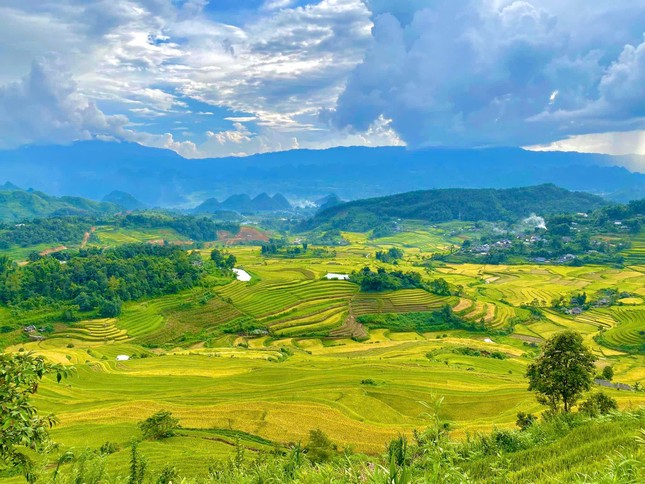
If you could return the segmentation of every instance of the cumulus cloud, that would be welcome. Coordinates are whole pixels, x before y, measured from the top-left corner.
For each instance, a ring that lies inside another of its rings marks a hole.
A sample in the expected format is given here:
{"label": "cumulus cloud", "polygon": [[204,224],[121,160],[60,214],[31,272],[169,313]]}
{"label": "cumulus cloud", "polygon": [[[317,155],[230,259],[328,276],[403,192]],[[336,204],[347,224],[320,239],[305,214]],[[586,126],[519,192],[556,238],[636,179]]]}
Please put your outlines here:
{"label": "cumulus cloud", "polygon": [[[254,12],[238,7],[245,15],[227,16],[218,11],[218,2],[203,0],[5,0],[0,7],[4,27],[0,31],[0,146],[38,142],[63,142],[94,137],[125,140],[172,149],[191,157],[239,155],[299,147],[318,148],[341,145],[433,145],[546,144],[575,135],[643,129],[644,15],[642,0],[568,0],[314,0],[308,1],[264,0]],[[52,53],[66,68],[61,70],[32,62]],[[179,141],[171,135],[179,123],[187,128]]]}
{"label": "cumulus cloud", "polygon": [[6,147],[35,142],[67,142],[92,138],[97,135],[108,136],[120,136],[124,126],[128,121],[126,117],[117,115],[109,116],[104,114],[93,101],[78,92],[76,83],[67,75],[64,67],[58,61],[52,59],[34,62],[29,73],[22,80],[0,87],[0,143]]}
{"label": "cumulus cloud", "polygon": [[611,130],[642,129],[645,124],[645,78],[643,31],[644,11],[639,0],[583,2],[576,0],[558,3],[554,0],[437,0],[432,2],[411,0],[396,1],[366,0],[373,14],[372,42],[362,63],[353,71],[332,115],[334,125],[362,130],[380,116],[391,119],[393,127],[409,145],[414,147],[430,145],[518,145],[550,142],[567,136]]}
{"label": "cumulus cloud", "polygon": [[78,86],[64,64],[52,57],[34,62],[29,73],[22,80],[0,87],[0,147],[7,148],[30,143],[68,143],[79,140],[99,139],[104,140],[137,142],[149,146],[174,150],[184,156],[192,157],[200,155],[195,144],[188,141],[180,142],[175,140],[171,134],[153,134],[131,130],[128,118],[123,115],[108,115],[98,108],[95,102],[79,91]]}
{"label": "cumulus cloud", "polygon": [[[145,124],[169,132],[178,115],[186,125],[199,116],[202,129],[190,129],[197,134],[195,151],[181,144],[182,153],[190,152],[194,156],[224,155],[227,148],[237,154],[304,146],[330,140],[348,138],[345,130],[332,129],[318,118],[319,110],[333,107],[349,73],[362,59],[370,38],[371,16],[363,0],[321,0],[304,4],[289,0],[266,0],[255,14],[241,16],[236,24],[224,23],[214,4],[205,0],[174,1],[170,0],[102,0],[94,2],[79,0],[6,0],[0,8],[6,27],[0,31],[0,60],[7,68],[0,73],[0,85],[17,81],[30,68],[23,61],[53,52],[68,65],[75,87],[75,95],[91,106],[109,107],[109,112],[121,114],[122,126],[129,120],[127,136]],[[82,139],[92,135],[119,137],[118,133],[105,135],[104,130],[87,129],[81,134],[64,133],[58,128],[49,137],[0,133],[1,138],[14,144],[31,141],[63,142],[75,137]],[[147,135],[142,132],[138,142],[175,147],[177,142],[168,135]],[[359,142],[373,143],[378,139],[387,139],[366,129],[365,133],[351,134]],[[223,143],[204,134],[208,130],[206,114],[213,117],[214,133],[222,133]],[[250,123],[255,124],[246,135],[234,123]],[[230,115],[213,112],[203,104],[225,109]],[[201,104],[193,113],[189,104],[193,101]],[[230,129],[221,129],[222,121],[229,121]]]}

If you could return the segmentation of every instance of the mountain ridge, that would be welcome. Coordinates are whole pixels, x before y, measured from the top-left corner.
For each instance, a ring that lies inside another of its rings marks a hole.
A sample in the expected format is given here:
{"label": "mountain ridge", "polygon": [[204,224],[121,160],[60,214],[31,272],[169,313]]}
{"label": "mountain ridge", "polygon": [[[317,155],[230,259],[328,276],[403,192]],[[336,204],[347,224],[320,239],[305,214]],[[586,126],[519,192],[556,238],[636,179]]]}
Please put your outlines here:
{"label": "mountain ridge", "polygon": [[117,213],[123,209],[119,206],[112,203],[94,201],[86,198],[71,196],[54,197],[39,191],[18,189],[10,190],[0,190],[0,222],[15,222],[35,218],[70,215],[101,215]]}
{"label": "mountain ridge", "polygon": [[359,199],[417,190],[440,188],[505,188],[551,183],[573,190],[586,191],[620,201],[645,196],[645,174],[630,171],[620,164],[627,164],[627,158],[606,155],[563,152],[537,152],[514,148],[461,149],[437,148],[412,151],[402,147],[339,147],[326,150],[296,150],[253,155],[245,158],[186,159],[171,151],[128,143],[85,141],[65,146],[32,146],[11,150],[0,151],[0,164],[5,178],[20,186],[31,186],[54,195],[70,194],[100,200],[107,188],[128,193],[145,204],[154,206],[187,208],[196,197],[202,200],[212,198],[225,199],[237,193],[278,192],[295,199],[316,200],[330,193],[336,193],[343,199]]}
{"label": "mountain ridge", "polygon": [[551,184],[505,189],[439,189],[408,192],[394,195],[347,202],[339,204],[321,211],[303,225],[304,230],[322,226],[349,231],[366,231],[393,220],[422,220],[432,223],[446,222],[451,220],[476,221],[515,221],[533,214],[542,216],[555,213],[574,212],[587,212],[610,203],[600,197],[589,193],[569,191]]}

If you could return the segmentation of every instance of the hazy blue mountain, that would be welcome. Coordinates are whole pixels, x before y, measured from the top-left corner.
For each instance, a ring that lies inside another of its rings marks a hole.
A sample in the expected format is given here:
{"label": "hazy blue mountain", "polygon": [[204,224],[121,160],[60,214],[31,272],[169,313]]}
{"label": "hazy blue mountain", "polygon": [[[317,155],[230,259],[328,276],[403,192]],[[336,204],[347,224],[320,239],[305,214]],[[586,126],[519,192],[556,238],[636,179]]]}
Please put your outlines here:
{"label": "hazy blue mountain", "polygon": [[291,205],[283,195],[277,194],[272,197],[264,192],[251,199],[247,194],[239,194],[233,195],[221,203],[215,198],[208,199],[194,209],[194,213],[212,213],[224,211],[231,211],[251,213],[252,212],[279,211],[287,211],[292,209]]}
{"label": "hazy blue mountain", "polygon": [[147,205],[141,202],[137,199],[128,193],[117,190],[114,190],[104,197],[103,197],[102,201],[112,203],[121,207],[125,210],[139,210],[147,208]]}
{"label": "hazy blue mountain", "polygon": [[23,190],[23,189],[12,183],[8,181],[1,185],[0,186],[0,191],[19,191]]}
{"label": "hazy blue mountain", "polygon": [[65,146],[31,146],[0,152],[0,164],[4,178],[20,186],[28,186],[56,195],[71,194],[99,200],[106,191],[116,190],[128,193],[140,201],[153,206],[187,206],[195,195],[222,200],[239,193],[280,193],[303,200],[314,200],[334,192],[344,199],[354,199],[436,188],[506,188],[551,183],[568,189],[586,191],[621,201],[645,196],[645,174],[634,173],[620,166],[630,160],[605,155],[553,152],[530,152],[518,148],[464,149],[431,149],[412,151],[399,147],[366,148],[358,147],[323,150],[297,150],[238,158],[187,160],[171,151],[144,147],[136,144],[87,141]]}
{"label": "hazy blue mountain", "polygon": [[280,211],[287,211],[293,208],[289,201],[281,194],[279,193],[274,195],[271,199],[271,210]]}
{"label": "hazy blue mountain", "polygon": [[193,209],[193,212],[198,214],[205,213],[212,213],[224,210],[222,207],[220,202],[215,198],[209,198]]}
{"label": "hazy blue mountain", "polygon": [[302,226],[305,229],[323,226],[348,230],[365,231],[378,226],[389,220],[412,219],[436,223],[454,220],[475,221],[483,220],[492,221],[516,221],[532,214],[545,215],[554,213],[587,212],[598,208],[608,203],[605,199],[589,193],[568,191],[551,184],[507,189],[442,189],[410,192],[390,196],[354,201],[340,204],[319,212],[314,218]]}
{"label": "hazy blue mountain", "polygon": [[252,200],[249,195],[245,194],[237,194],[229,197],[221,203],[221,208],[227,210],[232,210],[242,212],[249,212],[253,211]]}
{"label": "hazy blue mountain", "polygon": [[320,212],[340,204],[342,201],[338,195],[334,194],[330,194],[320,199],[315,202],[318,207],[318,211]]}

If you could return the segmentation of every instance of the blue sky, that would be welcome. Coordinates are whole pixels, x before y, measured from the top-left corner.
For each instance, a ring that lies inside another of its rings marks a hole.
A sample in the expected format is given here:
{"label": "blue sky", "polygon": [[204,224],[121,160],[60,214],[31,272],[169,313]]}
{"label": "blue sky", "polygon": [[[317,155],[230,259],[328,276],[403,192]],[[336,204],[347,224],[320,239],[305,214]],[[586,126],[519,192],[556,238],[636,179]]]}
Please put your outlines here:
{"label": "blue sky", "polygon": [[0,147],[7,148],[34,143],[67,143],[83,139],[127,141],[171,149],[189,158],[241,155],[298,148],[324,148],[341,145],[406,145],[412,149],[429,146],[511,146],[619,153],[645,153],[645,0],[459,0],[4,0],[0,5],[3,26],[0,37]]}

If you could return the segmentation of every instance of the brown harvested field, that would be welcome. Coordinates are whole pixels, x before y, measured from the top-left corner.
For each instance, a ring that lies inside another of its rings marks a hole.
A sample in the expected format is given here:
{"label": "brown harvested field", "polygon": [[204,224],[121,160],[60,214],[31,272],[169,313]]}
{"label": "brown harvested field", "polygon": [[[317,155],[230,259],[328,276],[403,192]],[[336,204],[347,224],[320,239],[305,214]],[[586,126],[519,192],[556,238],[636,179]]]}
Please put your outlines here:
{"label": "brown harvested field", "polygon": [[472,306],[472,301],[468,299],[462,298],[460,298],[459,303],[455,306],[452,308],[454,312],[460,312],[469,308]]}
{"label": "brown harvested field", "polygon": [[269,238],[266,234],[253,227],[247,226],[241,226],[240,230],[237,234],[233,234],[227,231],[222,231],[218,232],[218,239],[228,245],[233,245],[241,243],[258,242],[268,242]]}

